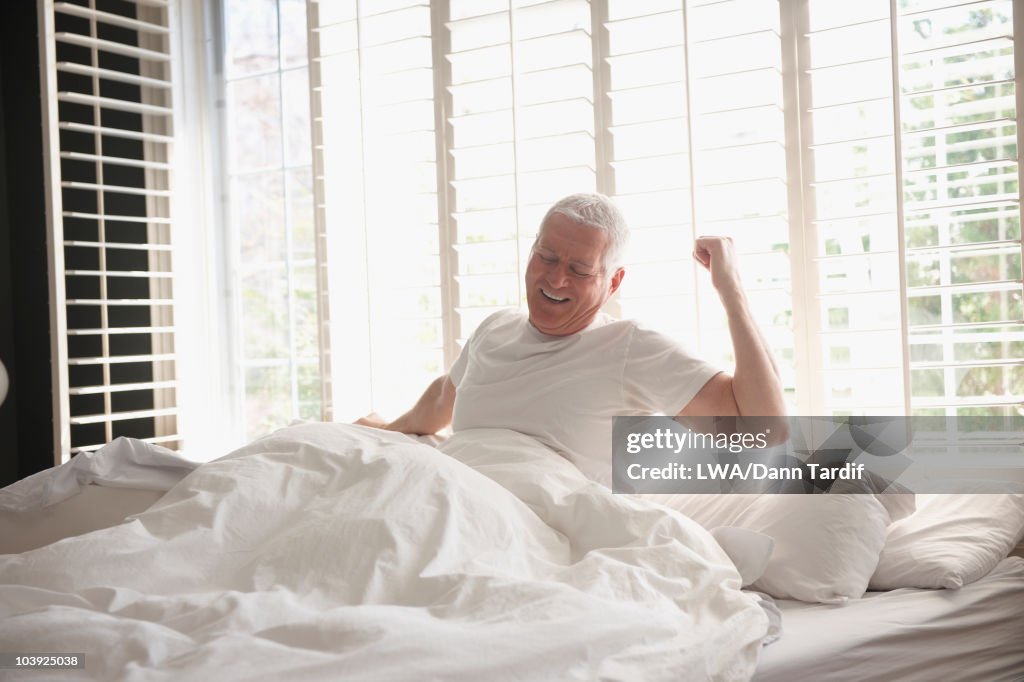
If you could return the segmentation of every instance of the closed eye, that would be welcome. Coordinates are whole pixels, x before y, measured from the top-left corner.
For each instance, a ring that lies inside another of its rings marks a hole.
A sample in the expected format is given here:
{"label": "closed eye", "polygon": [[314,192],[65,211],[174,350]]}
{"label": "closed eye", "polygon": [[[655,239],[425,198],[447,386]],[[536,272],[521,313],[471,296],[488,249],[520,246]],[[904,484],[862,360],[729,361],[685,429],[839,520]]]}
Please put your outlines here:
{"label": "closed eye", "polygon": [[[576,265],[570,265],[570,272],[575,276],[579,278],[584,278],[591,277],[593,273]],[[558,263],[559,259],[556,255],[548,255],[535,250],[535,253],[541,261],[547,264],[554,264]]]}

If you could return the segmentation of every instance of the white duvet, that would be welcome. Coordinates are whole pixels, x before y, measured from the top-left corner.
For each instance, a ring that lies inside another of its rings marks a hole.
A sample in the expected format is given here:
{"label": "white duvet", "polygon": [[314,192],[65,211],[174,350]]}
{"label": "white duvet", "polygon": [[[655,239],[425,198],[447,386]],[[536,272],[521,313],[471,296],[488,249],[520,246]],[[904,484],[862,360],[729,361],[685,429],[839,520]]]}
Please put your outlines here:
{"label": "white duvet", "polygon": [[[502,429],[459,432],[438,451],[398,435],[356,426],[319,424],[287,428],[193,471],[150,509],[119,526],[68,539],[23,554],[0,556],[0,652],[85,653],[86,670],[42,673],[51,679],[83,677],[106,680],[429,680],[744,680],[752,676],[768,622],[755,596],[741,593],[735,568],[708,533],[683,516],[609,491],[583,478],[571,464],[526,436]],[[13,678],[40,679],[37,671],[6,672]]]}

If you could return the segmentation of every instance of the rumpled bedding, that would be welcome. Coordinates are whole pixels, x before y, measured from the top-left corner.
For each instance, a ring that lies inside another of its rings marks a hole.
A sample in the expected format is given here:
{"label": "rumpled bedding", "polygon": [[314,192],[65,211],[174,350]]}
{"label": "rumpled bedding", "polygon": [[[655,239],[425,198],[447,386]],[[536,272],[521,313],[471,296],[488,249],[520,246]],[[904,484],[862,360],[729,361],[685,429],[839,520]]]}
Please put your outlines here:
{"label": "rumpled bedding", "polygon": [[[740,592],[740,576],[711,536],[688,518],[635,498],[612,495],[551,450],[516,432],[491,429],[458,432],[437,450],[397,434],[352,425],[318,424],[287,428],[194,470],[147,511],[118,526],[67,539],[23,554],[0,556],[0,651],[85,653],[85,670],[47,671],[47,679],[158,680],[208,679],[229,680],[428,680],[748,680],[769,624],[756,596]],[[38,671],[5,671],[13,679],[38,679]]]}
{"label": "rumpled bedding", "polygon": [[82,452],[63,464],[22,479],[0,490],[0,511],[19,512],[31,511],[57,504],[77,494],[85,486],[93,483],[105,486],[161,491],[168,490],[201,464],[169,449],[139,440],[121,437],[94,452]]}

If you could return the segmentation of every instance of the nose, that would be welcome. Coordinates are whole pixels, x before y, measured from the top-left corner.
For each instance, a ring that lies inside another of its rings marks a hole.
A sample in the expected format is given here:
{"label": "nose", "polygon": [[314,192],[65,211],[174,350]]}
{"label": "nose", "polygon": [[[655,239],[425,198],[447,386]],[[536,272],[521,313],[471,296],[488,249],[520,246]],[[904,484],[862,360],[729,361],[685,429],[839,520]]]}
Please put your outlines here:
{"label": "nose", "polygon": [[560,263],[549,266],[546,276],[546,280],[553,289],[560,289],[566,287],[569,281],[569,274],[567,266]]}

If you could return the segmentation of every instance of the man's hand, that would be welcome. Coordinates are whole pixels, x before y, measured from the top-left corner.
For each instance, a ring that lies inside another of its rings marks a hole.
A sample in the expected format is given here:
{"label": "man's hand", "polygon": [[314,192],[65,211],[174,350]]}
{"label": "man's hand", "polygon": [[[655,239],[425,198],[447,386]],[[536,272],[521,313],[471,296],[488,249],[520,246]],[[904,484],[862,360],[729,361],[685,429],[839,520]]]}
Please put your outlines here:
{"label": "man's hand", "polygon": [[732,237],[708,236],[700,236],[695,240],[693,256],[700,264],[710,272],[713,286],[720,295],[740,292],[742,289]]}
{"label": "man's hand", "polygon": [[356,420],[355,424],[399,432],[411,435],[431,435],[446,427],[451,423],[455,400],[456,388],[446,373],[433,381],[411,410],[388,423],[378,414],[374,412]]}
{"label": "man's hand", "polygon": [[354,424],[383,429],[388,429],[390,424],[375,412],[372,412],[364,417],[359,418],[353,422]]}

